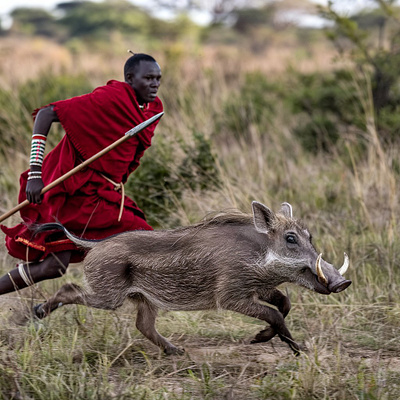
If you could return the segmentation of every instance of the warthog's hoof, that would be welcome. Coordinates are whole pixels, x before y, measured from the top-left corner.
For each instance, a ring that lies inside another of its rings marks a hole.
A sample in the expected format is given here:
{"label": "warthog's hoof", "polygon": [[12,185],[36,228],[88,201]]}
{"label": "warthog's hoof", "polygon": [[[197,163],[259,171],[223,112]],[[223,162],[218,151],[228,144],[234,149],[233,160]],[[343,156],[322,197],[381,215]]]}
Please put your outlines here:
{"label": "warthog's hoof", "polygon": [[44,304],[39,304],[33,307],[33,312],[34,316],[38,318],[38,319],[42,319],[46,317],[47,315],[42,306]]}
{"label": "warthog's hoof", "polygon": [[170,347],[167,348],[163,350],[166,355],[182,355],[186,352],[185,351],[183,348],[179,348],[174,346]]}
{"label": "warthog's hoof", "polygon": [[300,355],[300,353],[302,350],[300,346],[292,339],[284,336],[280,336],[281,340],[287,343],[293,352],[296,357]]}
{"label": "warthog's hoof", "polygon": [[299,345],[298,347],[298,344],[294,342],[292,343],[289,344],[289,345],[292,350],[294,355],[297,357],[300,355],[301,349]]}
{"label": "warthog's hoof", "polygon": [[267,328],[259,332],[255,337],[250,343],[252,344],[259,343],[263,343],[267,342],[273,338],[276,334],[275,330],[271,327],[267,327]]}

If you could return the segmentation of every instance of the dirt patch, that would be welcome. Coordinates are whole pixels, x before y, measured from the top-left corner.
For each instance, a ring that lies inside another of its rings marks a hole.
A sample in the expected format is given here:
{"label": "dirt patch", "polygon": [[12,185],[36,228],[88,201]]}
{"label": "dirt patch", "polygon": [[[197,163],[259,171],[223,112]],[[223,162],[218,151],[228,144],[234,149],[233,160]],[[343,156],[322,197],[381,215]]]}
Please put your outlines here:
{"label": "dirt patch", "polygon": [[187,355],[191,360],[197,363],[209,362],[212,363],[218,363],[227,365],[236,363],[242,365],[259,364],[271,367],[276,366],[283,362],[295,362],[304,358],[311,359],[315,357],[316,350],[318,353],[318,360],[323,364],[330,365],[333,361],[337,364],[339,357],[342,363],[363,364],[368,368],[374,369],[381,368],[393,371],[400,372],[400,354],[395,354],[389,351],[375,350],[364,348],[354,348],[352,343],[341,344],[340,357],[336,346],[328,345],[317,349],[308,343],[299,357],[295,356],[288,346],[277,338],[273,338],[270,342],[263,344],[249,344],[250,340],[233,343],[227,340],[221,340],[206,338],[185,338],[183,347],[184,347]]}

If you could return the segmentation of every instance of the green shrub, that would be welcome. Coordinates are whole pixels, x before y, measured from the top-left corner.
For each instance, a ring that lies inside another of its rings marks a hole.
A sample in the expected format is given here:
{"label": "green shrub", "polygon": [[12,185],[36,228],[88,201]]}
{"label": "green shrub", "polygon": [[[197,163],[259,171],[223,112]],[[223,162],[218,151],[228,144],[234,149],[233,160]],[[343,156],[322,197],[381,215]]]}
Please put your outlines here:
{"label": "green shrub", "polygon": [[330,152],[335,145],[339,137],[339,132],[336,124],[330,118],[323,114],[316,114],[312,116],[311,120],[293,129],[295,135],[299,140],[304,149],[311,152],[317,152],[321,151],[326,152]]}
{"label": "green shrub", "polygon": [[249,128],[251,124],[255,124],[261,127],[265,130],[265,126],[270,122],[276,110],[277,101],[281,101],[282,95],[281,89],[279,83],[270,82],[265,75],[260,72],[253,72],[246,75],[245,82],[236,94],[232,94],[224,104],[223,121],[219,122],[219,130],[224,129],[233,133],[236,138],[246,138],[250,136]]}
{"label": "green shrub", "polygon": [[[155,145],[145,153],[141,161],[141,165],[131,176],[125,186],[127,195],[133,198],[144,211],[150,225],[157,227],[167,224],[172,225],[177,221],[171,221],[171,216],[176,210],[185,190],[189,189],[193,191],[204,191],[219,185],[219,179],[214,157],[211,151],[211,145],[201,132],[193,132],[193,144],[187,144],[182,142],[176,143],[159,136]],[[174,154],[184,154],[180,159]]]}
{"label": "green shrub", "polygon": [[301,122],[292,130],[300,142],[305,150],[313,152],[317,151],[330,152],[340,137],[339,133],[344,128],[351,126],[361,129],[365,129],[365,118],[357,92],[354,78],[350,70],[338,70],[331,73],[318,73],[306,74],[294,73],[290,78],[289,82],[291,89],[286,91],[285,102],[289,109],[290,114],[298,115]]}
{"label": "green shrub", "polygon": [[220,182],[215,163],[215,158],[212,152],[210,141],[200,132],[193,132],[193,138],[194,142],[192,145],[182,144],[182,149],[184,150],[185,156],[178,169],[178,174],[187,184],[192,191],[205,190],[213,186],[219,186]]}

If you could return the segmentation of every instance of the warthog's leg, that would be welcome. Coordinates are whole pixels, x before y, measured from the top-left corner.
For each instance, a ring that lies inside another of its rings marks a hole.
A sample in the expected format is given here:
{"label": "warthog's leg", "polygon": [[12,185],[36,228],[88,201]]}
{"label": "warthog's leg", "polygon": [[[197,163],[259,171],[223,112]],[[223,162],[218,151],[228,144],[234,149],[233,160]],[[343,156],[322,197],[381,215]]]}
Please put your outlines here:
{"label": "warthog's leg", "polygon": [[[276,289],[259,299],[276,306],[283,316],[285,318],[291,309],[291,305],[289,297],[284,295],[280,290]],[[267,326],[266,329],[262,330],[257,334],[255,338],[251,343],[255,343],[266,342],[272,339],[277,333],[271,326]]]}
{"label": "warthog's leg", "polygon": [[246,302],[237,303],[227,308],[231,310],[262,320],[268,323],[274,331],[274,335],[277,333],[281,340],[287,343],[296,355],[299,354],[300,348],[297,344],[293,339],[285,323],[283,314],[279,311],[267,306],[260,304],[251,299]]}
{"label": "warthog's leg", "polygon": [[64,305],[71,304],[78,304],[101,309],[114,310],[122,304],[122,301],[116,302],[114,298],[104,297],[100,296],[97,294],[89,294],[84,289],[77,285],[73,284],[65,284],[47,301],[34,307],[34,312],[38,318],[43,318],[47,316],[56,309]]}
{"label": "warthog's leg", "polygon": [[176,347],[172,344],[165,338],[158,333],[155,327],[155,323],[157,315],[157,308],[151,305],[145,300],[141,300],[137,302],[137,313],[136,326],[139,331],[148,339],[152,342],[159,347],[164,350],[165,354],[169,355],[174,354],[183,354],[184,350]]}

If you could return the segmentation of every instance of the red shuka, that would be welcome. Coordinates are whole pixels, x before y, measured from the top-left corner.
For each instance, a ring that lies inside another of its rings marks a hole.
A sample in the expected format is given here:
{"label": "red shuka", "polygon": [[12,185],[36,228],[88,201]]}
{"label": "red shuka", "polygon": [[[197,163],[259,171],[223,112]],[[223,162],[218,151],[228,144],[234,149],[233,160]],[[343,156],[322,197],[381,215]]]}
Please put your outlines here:
{"label": "red shuka", "polygon": [[[58,221],[75,235],[90,239],[100,239],[123,231],[140,229],[149,230],[153,229],[146,223],[144,214],[130,198],[125,196],[121,222],[118,221],[122,196],[101,174],[105,175],[118,183],[125,183],[128,177],[139,165],[142,156],[151,143],[157,121],[137,135],[118,146],[45,194],[42,203],[38,205],[30,204],[21,210],[20,214],[24,222],[10,228],[0,225],[6,236],[6,245],[9,252],[15,258],[32,261],[45,258],[49,253],[74,249],[72,262],[82,261],[83,255],[70,240],[53,232],[44,232],[33,237],[30,225]],[[144,109],[140,109],[134,91],[129,84],[113,80],[88,94],[52,103],[66,134],[57,146],[44,159],[42,173],[43,183],[47,185],[93,155],[117,140],[128,130],[164,110],[159,97],[153,102],[146,104]],[[20,176],[19,202],[25,201],[28,170]]]}

